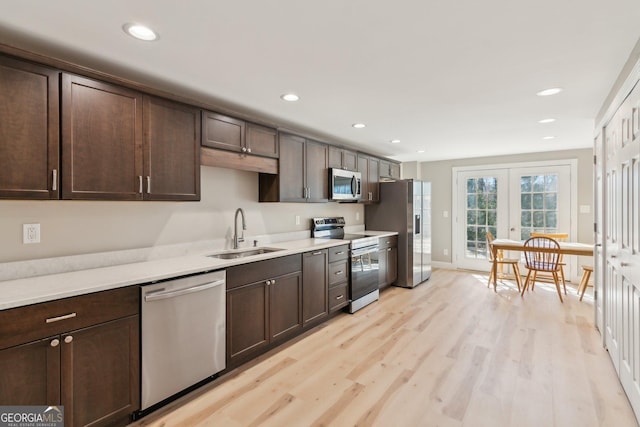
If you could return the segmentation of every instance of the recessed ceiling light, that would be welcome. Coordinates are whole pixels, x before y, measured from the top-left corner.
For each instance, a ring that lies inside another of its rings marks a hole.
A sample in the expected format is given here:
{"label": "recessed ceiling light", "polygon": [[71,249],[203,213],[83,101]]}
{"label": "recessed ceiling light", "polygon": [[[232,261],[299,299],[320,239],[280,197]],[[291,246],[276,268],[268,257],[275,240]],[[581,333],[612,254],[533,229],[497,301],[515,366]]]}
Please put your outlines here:
{"label": "recessed ceiling light", "polygon": [[392,144],[397,144],[401,142],[399,139],[394,139],[390,141]]}
{"label": "recessed ceiling light", "polygon": [[538,123],[543,124],[551,123],[556,121],[556,119],[552,118],[548,118],[540,120],[539,119]]}
{"label": "recessed ceiling light", "polygon": [[538,96],[549,96],[554,95],[559,93],[564,89],[560,88],[556,88],[551,88],[543,90],[540,91],[535,94]]}
{"label": "recessed ceiling light", "polygon": [[557,138],[554,136],[546,136],[541,139],[545,140],[551,140]]}
{"label": "recessed ceiling light", "polygon": [[362,123],[356,123],[351,126],[358,129],[360,129],[366,127],[366,125]]}
{"label": "recessed ceiling light", "polygon": [[417,153],[423,153],[426,151],[424,150],[418,150]]}
{"label": "recessed ceiling light", "polygon": [[299,96],[293,93],[289,93],[281,95],[281,99],[286,100],[284,101],[294,102],[299,100],[300,99]]}
{"label": "recessed ceiling light", "polygon": [[151,29],[143,25],[135,24],[128,23],[123,26],[124,31],[131,36],[140,40],[148,41],[152,41],[158,38],[158,34]]}

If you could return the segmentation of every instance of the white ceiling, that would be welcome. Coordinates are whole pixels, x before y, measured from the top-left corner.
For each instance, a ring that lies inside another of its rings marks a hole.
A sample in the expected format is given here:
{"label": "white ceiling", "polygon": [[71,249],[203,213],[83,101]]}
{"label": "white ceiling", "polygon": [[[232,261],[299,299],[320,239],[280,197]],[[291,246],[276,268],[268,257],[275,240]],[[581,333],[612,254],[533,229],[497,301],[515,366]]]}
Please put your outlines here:
{"label": "white ceiling", "polygon": [[[0,17],[0,41],[138,80],[203,101],[213,102],[311,133],[330,141],[346,144],[405,161],[422,161],[591,147],[595,117],[640,35],[640,0],[328,0],[317,2],[298,0],[261,1],[167,0],[111,0],[98,2],[82,0],[4,0]],[[122,25],[131,22],[147,24],[161,34],[157,42],[141,42],[124,34]],[[537,90],[561,86],[565,91],[553,97],[536,97]],[[278,96],[292,90],[302,98],[296,103],[285,103]],[[541,125],[537,120],[553,117],[556,123]],[[358,130],[350,125],[362,121],[368,127]],[[541,139],[547,135],[557,136],[551,141]],[[400,138],[400,145],[388,142]]]}

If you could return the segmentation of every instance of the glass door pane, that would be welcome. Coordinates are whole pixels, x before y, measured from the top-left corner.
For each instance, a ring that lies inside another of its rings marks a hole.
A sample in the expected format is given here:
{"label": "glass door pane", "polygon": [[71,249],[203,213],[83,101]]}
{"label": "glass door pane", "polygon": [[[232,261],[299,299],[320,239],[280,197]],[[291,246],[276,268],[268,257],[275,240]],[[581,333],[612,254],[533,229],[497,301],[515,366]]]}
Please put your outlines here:
{"label": "glass door pane", "polygon": [[490,257],[487,241],[487,231],[495,237],[507,237],[508,229],[508,209],[506,201],[508,194],[508,176],[505,170],[492,170],[490,171],[478,171],[460,172],[458,178],[458,193],[460,197],[458,206],[463,207],[458,222],[460,227],[459,240],[457,259],[459,267],[478,270],[488,270]]}

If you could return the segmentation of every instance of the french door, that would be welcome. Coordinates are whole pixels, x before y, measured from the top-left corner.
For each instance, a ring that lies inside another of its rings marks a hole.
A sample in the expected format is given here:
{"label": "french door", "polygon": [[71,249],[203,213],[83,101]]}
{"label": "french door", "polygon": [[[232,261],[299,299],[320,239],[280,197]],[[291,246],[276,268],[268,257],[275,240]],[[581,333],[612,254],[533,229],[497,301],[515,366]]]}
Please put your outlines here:
{"label": "french door", "polygon": [[455,263],[458,268],[488,271],[490,267],[486,237],[487,231],[497,238],[506,238],[516,240],[526,240],[532,232],[571,233],[571,167],[568,163],[556,165],[538,165],[457,171],[457,192],[458,196],[456,213],[457,227]]}

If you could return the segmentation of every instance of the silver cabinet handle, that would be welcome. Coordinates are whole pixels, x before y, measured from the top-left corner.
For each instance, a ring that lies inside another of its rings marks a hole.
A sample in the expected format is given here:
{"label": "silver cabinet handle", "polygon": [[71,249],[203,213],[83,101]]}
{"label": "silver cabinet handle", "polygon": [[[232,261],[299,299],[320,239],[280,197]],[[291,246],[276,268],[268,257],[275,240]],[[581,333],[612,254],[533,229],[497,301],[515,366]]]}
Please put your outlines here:
{"label": "silver cabinet handle", "polygon": [[150,194],[151,192],[151,178],[150,176],[146,176],[147,186],[147,194]]}
{"label": "silver cabinet handle", "polygon": [[267,280],[266,283],[267,286],[271,285],[271,280]]}
{"label": "silver cabinet handle", "polygon": [[338,271],[333,274],[338,275],[339,275],[344,273],[345,272],[341,270],[339,271]]}
{"label": "silver cabinet handle", "polygon": [[618,256],[614,254],[613,254],[609,256],[611,257],[609,258],[615,258]]}
{"label": "silver cabinet handle", "polygon": [[73,337],[69,335],[64,338],[64,342],[68,344],[72,342],[73,341]]}
{"label": "silver cabinet handle", "polygon": [[142,176],[137,177],[139,178],[139,193],[142,194],[143,190],[143,181],[142,183],[143,179]]}
{"label": "silver cabinet handle", "polygon": [[277,280],[273,279],[271,281],[271,285],[275,285],[276,281]]}
{"label": "silver cabinet handle", "polygon": [[340,296],[335,296],[337,297],[334,299],[339,300],[345,297],[343,296],[345,295],[338,295]]}
{"label": "silver cabinet handle", "polygon": [[53,169],[52,174],[52,191],[56,191],[57,189],[57,170],[55,169]]}
{"label": "silver cabinet handle", "polygon": [[247,148],[246,147],[242,147],[241,150],[243,152],[247,152]]}
{"label": "silver cabinet handle", "polygon": [[388,248],[387,251],[389,252],[393,249],[390,248]]}
{"label": "silver cabinet handle", "polygon": [[620,265],[622,267],[627,267],[631,265],[630,263],[625,262],[621,262]]}
{"label": "silver cabinet handle", "polygon": [[316,252],[312,253],[313,256],[320,255],[324,252],[321,251]]}
{"label": "silver cabinet handle", "polygon": [[346,253],[343,251],[339,251],[341,252],[336,252],[335,255],[342,255]]}
{"label": "silver cabinet handle", "polygon": [[73,318],[77,316],[77,313],[75,312],[56,317],[48,318],[44,321],[48,324],[48,323],[52,323],[68,319]]}
{"label": "silver cabinet handle", "polygon": [[251,148],[247,148],[247,152],[250,153],[252,152]]}
{"label": "silver cabinet handle", "polygon": [[53,339],[50,343],[50,346],[53,347],[57,347],[60,343],[61,342],[57,339]]}

